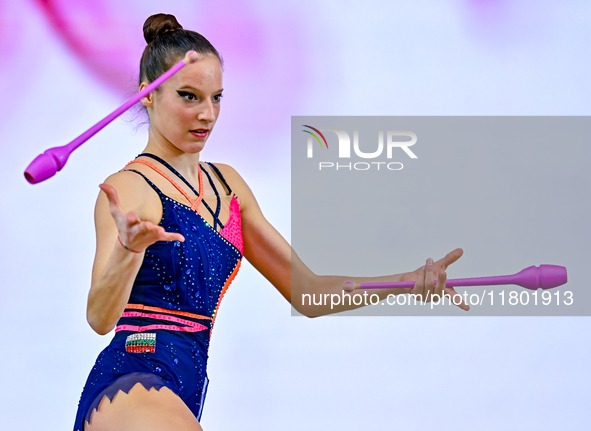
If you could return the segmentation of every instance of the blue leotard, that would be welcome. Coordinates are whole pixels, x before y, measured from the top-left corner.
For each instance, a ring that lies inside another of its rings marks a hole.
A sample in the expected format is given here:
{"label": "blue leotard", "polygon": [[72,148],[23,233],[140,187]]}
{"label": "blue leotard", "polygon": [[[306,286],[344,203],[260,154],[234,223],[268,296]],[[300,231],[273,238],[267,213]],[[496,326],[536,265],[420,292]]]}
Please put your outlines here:
{"label": "blue leotard", "polygon": [[[211,331],[221,299],[240,267],[243,251],[240,211],[238,200],[215,165],[208,163],[228,190],[231,197],[229,220],[223,225],[219,219],[221,200],[209,173],[201,166],[217,196],[217,206],[215,212],[202,200],[213,216],[213,226],[190,207],[172,199],[166,195],[139,171],[133,171],[145,178],[161,199],[163,210],[161,225],[167,232],[178,232],[184,236],[185,242],[158,242],[148,247],[133,286],[127,306],[118,324],[112,341],[99,355],[83,389],[73,431],[83,431],[84,425],[105,395],[111,399],[119,389],[127,392],[139,381],[147,390],[166,386],[179,396],[199,420],[201,415],[208,382],[206,369]],[[184,182],[198,195],[197,191],[177,172],[163,160],[150,154],[141,154],[159,161]],[[142,158],[141,162],[167,175]]]}

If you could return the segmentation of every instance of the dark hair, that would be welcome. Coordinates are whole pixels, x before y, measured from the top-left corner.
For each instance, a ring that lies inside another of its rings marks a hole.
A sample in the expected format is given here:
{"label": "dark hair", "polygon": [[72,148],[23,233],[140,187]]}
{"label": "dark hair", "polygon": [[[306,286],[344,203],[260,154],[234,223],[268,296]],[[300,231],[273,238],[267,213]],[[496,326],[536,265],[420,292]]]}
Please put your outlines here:
{"label": "dark hair", "polygon": [[184,29],[178,22],[174,15],[160,13],[150,16],[145,22],[143,27],[144,37],[148,44],[143,52],[140,63],[139,81],[138,86],[144,81],[151,83],[184,57],[187,51],[193,50],[200,54],[207,55],[216,55],[223,67],[223,61],[218,52],[205,37],[193,31]]}

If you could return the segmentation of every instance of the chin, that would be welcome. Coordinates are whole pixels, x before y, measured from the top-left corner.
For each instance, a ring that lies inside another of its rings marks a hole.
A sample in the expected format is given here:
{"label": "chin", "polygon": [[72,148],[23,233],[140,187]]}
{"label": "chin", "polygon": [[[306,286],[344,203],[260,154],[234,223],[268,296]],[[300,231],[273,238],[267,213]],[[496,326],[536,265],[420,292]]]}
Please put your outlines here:
{"label": "chin", "polygon": [[179,149],[182,151],[189,154],[194,154],[199,153],[203,150],[205,145],[204,144],[198,145],[189,146]]}

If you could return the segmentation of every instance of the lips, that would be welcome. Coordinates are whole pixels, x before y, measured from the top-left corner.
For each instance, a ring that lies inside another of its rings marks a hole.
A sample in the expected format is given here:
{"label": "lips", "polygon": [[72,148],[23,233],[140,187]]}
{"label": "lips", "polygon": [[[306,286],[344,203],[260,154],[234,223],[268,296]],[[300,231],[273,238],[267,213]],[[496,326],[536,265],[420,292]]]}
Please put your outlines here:
{"label": "lips", "polygon": [[202,138],[206,136],[209,131],[209,129],[197,129],[189,131],[191,134],[196,137],[200,137]]}

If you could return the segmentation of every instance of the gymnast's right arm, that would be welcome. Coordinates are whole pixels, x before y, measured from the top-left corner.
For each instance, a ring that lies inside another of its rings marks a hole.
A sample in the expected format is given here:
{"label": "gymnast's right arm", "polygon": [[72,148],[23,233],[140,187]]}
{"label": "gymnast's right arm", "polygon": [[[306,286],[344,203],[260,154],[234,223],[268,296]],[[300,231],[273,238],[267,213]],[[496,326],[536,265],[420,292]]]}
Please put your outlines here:
{"label": "gymnast's right arm", "polygon": [[[129,299],[132,287],[144,257],[144,250],[150,245],[158,241],[185,241],[181,234],[165,232],[158,224],[162,215],[162,208],[159,198],[140,176],[131,172],[119,172],[109,177],[101,186],[95,209],[95,220],[97,245],[87,306],[87,321],[97,334],[105,335],[115,327]],[[127,250],[123,245],[139,253]]]}

